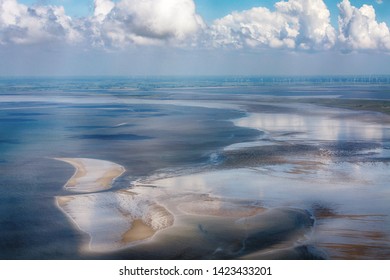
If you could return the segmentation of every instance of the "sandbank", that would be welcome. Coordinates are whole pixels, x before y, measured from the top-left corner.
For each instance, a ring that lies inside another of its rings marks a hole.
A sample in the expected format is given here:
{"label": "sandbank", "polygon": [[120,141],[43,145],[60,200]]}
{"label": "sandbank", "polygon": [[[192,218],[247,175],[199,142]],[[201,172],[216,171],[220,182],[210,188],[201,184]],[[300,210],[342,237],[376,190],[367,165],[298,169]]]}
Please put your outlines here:
{"label": "sandbank", "polygon": [[122,235],[122,242],[125,244],[131,243],[137,241],[143,240],[152,237],[156,232],[152,227],[147,224],[141,219],[138,219],[133,221],[132,226],[129,230]]}
{"label": "sandbank", "polygon": [[78,229],[88,234],[89,238],[89,243],[85,243],[82,250],[96,252],[107,252],[120,250],[139,243],[152,237],[159,231],[171,226],[174,220],[172,214],[163,207],[155,202],[130,192],[123,191],[109,192],[94,193],[56,197],[58,207],[63,211]]}
{"label": "sandbank", "polygon": [[103,160],[92,159],[86,158],[56,158],[54,159],[69,163],[76,169],[74,174],[67,182],[64,186],[64,188],[71,191],[82,192],[88,193],[89,192],[95,192],[110,189],[114,180],[125,172],[125,168],[122,166],[115,163]]}
{"label": "sandbank", "polygon": [[119,250],[138,242],[150,238],[160,230],[173,225],[173,216],[163,207],[152,201],[140,196],[133,192],[122,191],[98,193],[100,191],[110,189],[114,180],[125,172],[124,167],[112,162],[101,160],[85,158],[54,158],[58,160],[69,163],[76,169],[73,175],[64,186],[65,189],[74,192],[87,193],[78,195],[57,196],[56,201],[57,205],[78,229],[88,234],[89,238],[89,243],[84,245],[83,249],[89,251],[102,252]]}

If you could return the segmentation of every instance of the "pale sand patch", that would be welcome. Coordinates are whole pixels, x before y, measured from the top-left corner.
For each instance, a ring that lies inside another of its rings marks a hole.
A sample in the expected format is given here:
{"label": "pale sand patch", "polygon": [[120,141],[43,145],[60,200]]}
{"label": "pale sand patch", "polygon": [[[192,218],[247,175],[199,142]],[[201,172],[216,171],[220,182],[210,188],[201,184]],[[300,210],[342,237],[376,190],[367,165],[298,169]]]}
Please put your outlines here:
{"label": "pale sand patch", "polygon": [[155,202],[130,191],[119,191],[115,192],[95,193],[103,190],[111,188],[113,180],[123,174],[125,170],[122,166],[108,161],[83,158],[55,158],[68,163],[75,167],[76,171],[64,186],[67,190],[90,193],[83,195],[59,196],[55,198],[58,206],[76,226],[80,230],[88,234],[90,238],[89,243],[85,244],[84,249],[91,251],[100,251],[98,252],[119,250],[129,246],[137,242],[150,238],[160,230],[167,228],[173,224],[173,216],[166,209]]}
{"label": "pale sand patch", "polygon": [[56,201],[58,205],[58,206],[62,207],[66,205],[68,203],[73,200],[73,197],[71,196],[58,196],[60,197],[56,197]]}
{"label": "pale sand patch", "polygon": [[64,186],[65,189],[73,191],[82,192],[95,192],[103,190],[110,189],[114,180],[125,172],[125,168],[122,166],[112,162],[102,160],[82,158],[54,158],[56,159],[71,164],[76,170],[72,177],[70,178]]}
{"label": "pale sand patch", "polygon": [[75,225],[78,229],[86,233],[90,236],[89,242],[83,246],[83,250],[98,252],[106,252],[120,250],[139,243],[152,237],[159,231],[172,226],[174,220],[173,215],[162,206],[140,195],[123,191],[107,192],[57,197],[57,205]]}
{"label": "pale sand patch", "polygon": [[138,219],[133,221],[131,228],[123,234],[122,238],[122,242],[125,244],[131,243],[137,241],[143,240],[152,237],[156,232],[153,228],[140,219]]}

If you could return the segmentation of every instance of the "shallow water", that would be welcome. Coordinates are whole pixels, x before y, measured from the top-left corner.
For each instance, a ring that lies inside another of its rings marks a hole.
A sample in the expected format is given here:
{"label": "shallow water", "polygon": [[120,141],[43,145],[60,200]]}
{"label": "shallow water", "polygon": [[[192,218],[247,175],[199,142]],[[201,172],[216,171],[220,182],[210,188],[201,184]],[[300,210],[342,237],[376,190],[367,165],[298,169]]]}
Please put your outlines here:
{"label": "shallow water", "polygon": [[[390,87],[385,83],[379,86],[309,83],[290,85],[271,81],[261,84],[248,80],[247,84],[219,80],[193,81],[171,81],[171,87],[159,88],[159,80],[142,82],[142,88],[133,80],[120,79],[106,80],[25,80],[1,81],[0,94],[0,259],[147,258],[207,259],[240,258],[277,258],[386,259],[390,259],[389,182],[390,117],[381,113],[324,107],[303,102],[301,96],[320,96],[324,98],[384,98]],[[74,171],[71,165],[53,159],[58,157],[102,159],[122,165],[127,170],[114,184],[112,190],[79,196],[69,212],[90,222],[82,227],[58,209],[55,197],[72,195],[63,187]],[[113,250],[110,241],[118,238],[116,228],[124,232],[132,221],[118,220],[118,213],[132,212],[133,206],[117,202],[124,199],[123,191],[134,193],[148,205],[159,205],[174,216],[173,225],[159,231],[151,238],[135,244],[125,243]],[[105,227],[108,235],[92,235]],[[90,248],[91,236],[96,243]]]}

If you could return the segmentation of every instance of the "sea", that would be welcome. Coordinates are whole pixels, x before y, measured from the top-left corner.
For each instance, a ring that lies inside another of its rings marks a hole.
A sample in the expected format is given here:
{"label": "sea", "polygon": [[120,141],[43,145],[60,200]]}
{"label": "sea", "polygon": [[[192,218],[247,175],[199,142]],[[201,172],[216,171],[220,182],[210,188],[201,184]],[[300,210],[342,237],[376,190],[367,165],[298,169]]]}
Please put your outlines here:
{"label": "sea", "polygon": [[[390,76],[363,76],[263,77],[254,76],[175,77],[0,77],[0,259],[213,259],[390,259]],[[75,172],[74,167],[55,158],[89,158],[113,162],[124,167],[127,171],[114,181],[111,189],[100,192],[102,196],[125,191],[135,193],[171,212],[175,220],[169,228],[156,232],[153,237],[133,243],[122,243],[117,250],[95,251],[87,245],[95,238],[104,239],[104,228],[115,228],[115,217],[91,215],[90,223],[100,223],[101,232],[89,232],[71,216],[88,209],[76,209],[67,215],[56,202],[57,197],[72,196],[64,186]]]}

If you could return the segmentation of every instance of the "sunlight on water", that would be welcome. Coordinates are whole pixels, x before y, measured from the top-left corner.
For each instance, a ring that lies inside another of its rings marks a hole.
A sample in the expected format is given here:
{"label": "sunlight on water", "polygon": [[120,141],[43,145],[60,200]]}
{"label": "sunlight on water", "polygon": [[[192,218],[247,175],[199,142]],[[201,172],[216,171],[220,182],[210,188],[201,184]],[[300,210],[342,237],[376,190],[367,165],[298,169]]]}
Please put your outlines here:
{"label": "sunlight on water", "polygon": [[[390,126],[379,123],[372,123],[359,120],[361,118],[358,114],[349,112],[340,112],[339,115],[335,115],[338,111],[319,113],[316,111],[311,114],[308,112],[301,114],[269,114],[253,113],[244,118],[236,120],[234,123],[238,126],[248,127],[266,131],[270,133],[280,135],[276,139],[307,140],[332,141],[342,140],[345,141],[381,141],[385,133],[389,133]],[[289,135],[286,138],[282,133],[296,133],[293,136]],[[332,118],[332,112],[334,115]]]}
{"label": "sunlight on water", "polygon": [[[249,79],[238,84],[234,80],[174,81],[158,88],[159,80],[153,81],[121,80],[108,82],[91,80],[70,83],[22,81],[19,87],[10,88],[0,81],[0,173],[2,180],[0,187],[0,257],[4,259],[47,259],[70,258],[125,259],[290,259],[390,259],[390,191],[388,187],[390,150],[390,117],[387,113],[389,100],[377,101],[389,90],[386,83],[376,86],[340,82],[298,80],[296,84]],[[88,188],[79,187],[84,181],[88,183]],[[54,158],[74,159],[63,162]],[[361,96],[372,99],[358,100]]]}

